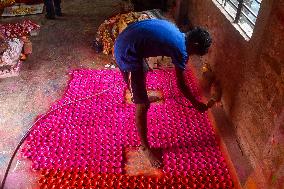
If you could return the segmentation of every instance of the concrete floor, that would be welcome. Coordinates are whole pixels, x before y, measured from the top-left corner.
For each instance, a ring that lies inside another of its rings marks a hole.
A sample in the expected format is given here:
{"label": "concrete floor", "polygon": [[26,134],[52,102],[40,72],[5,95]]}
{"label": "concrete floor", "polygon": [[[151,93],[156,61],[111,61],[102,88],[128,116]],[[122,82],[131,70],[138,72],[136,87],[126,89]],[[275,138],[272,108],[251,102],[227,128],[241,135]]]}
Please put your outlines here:
{"label": "concrete floor", "polygon": [[[54,20],[46,20],[43,14],[25,17],[1,19],[1,22],[10,22],[15,20],[30,19],[40,24],[41,28],[38,36],[32,38],[33,46],[33,53],[23,65],[19,76],[0,80],[0,137],[1,141],[0,146],[0,179],[2,180],[4,172],[11,154],[24,133],[34,121],[38,115],[46,113],[52,103],[61,97],[67,84],[69,78],[68,74],[70,70],[78,68],[90,68],[99,69],[103,68],[106,63],[111,61],[111,57],[96,54],[91,46],[98,27],[106,18],[119,12],[119,1],[105,0],[74,0],[72,1],[65,1],[62,5],[63,11],[66,15],[62,18]],[[242,186],[250,172],[250,165],[238,146],[234,131],[228,129],[228,125],[221,107],[213,108],[212,114],[215,118],[217,130],[220,132],[220,137],[227,147],[227,151],[236,169],[237,174]],[[26,188],[23,180],[23,184],[19,184],[14,188]],[[194,67],[199,67],[199,63],[194,63]]]}
{"label": "concrete floor", "polygon": [[[70,70],[78,68],[103,68],[103,65],[110,61],[110,57],[102,55],[96,55],[93,49],[91,48],[97,28],[106,18],[119,12],[119,8],[115,9],[116,5],[119,5],[119,1],[109,1],[77,0],[62,3],[63,11],[67,16],[53,20],[46,20],[43,14],[23,17],[9,18],[1,18],[1,22],[9,22],[18,21],[24,19],[30,19],[41,25],[40,33],[37,37],[32,37],[33,47],[33,52],[26,62],[23,63],[19,76],[0,80],[0,137],[1,141],[0,146],[0,179],[2,180],[4,173],[10,157],[18,142],[34,121],[38,115],[46,113],[52,103],[61,97],[69,79],[68,74]],[[20,182],[15,188],[22,188],[25,187]]]}

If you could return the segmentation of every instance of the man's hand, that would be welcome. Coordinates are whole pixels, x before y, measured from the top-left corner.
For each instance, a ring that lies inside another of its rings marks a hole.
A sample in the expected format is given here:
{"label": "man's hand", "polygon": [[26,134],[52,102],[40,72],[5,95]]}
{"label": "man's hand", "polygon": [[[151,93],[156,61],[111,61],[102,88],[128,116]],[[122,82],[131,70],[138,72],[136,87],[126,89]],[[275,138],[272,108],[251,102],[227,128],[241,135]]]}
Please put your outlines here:
{"label": "man's hand", "polygon": [[194,109],[196,109],[200,112],[204,112],[208,110],[208,106],[205,104],[201,102],[197,102],[192,105],[196,108]]}

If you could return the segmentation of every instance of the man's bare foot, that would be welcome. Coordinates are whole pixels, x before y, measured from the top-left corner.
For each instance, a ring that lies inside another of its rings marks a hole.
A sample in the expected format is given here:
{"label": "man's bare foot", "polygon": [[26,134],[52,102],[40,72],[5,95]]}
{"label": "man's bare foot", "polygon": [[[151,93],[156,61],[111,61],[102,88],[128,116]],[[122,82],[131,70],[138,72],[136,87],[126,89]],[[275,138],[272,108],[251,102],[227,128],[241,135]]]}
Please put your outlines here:
{"label": "man's bare foot", "polygon": [[143,146],[141,146],[140,150],[141,148],[141,150],[149,160],[152,166],[152,167],[156,168],[160,168],[162,164],[161,162],[155,154],[151,149]]}
{"label": "man's bare foot", "polygon": [[151,103],[157,102],[162,100],[161,99],[161,98],[157,96],[149,96],[148,98],[150,102]]}

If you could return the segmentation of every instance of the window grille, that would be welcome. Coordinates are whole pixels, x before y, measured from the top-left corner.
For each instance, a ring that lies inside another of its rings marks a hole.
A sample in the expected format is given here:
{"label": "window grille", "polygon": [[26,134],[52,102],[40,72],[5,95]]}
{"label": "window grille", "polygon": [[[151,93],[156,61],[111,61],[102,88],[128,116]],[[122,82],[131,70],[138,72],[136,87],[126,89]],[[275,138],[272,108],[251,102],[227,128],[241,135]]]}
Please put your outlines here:
{"label": "window grille", "polygon": [[233,19],[234,23],[238,25],[249,38],[252,36],[253,31],[256,21],[260,6],[262,0],[216,0],[224,9],[230,16]]}

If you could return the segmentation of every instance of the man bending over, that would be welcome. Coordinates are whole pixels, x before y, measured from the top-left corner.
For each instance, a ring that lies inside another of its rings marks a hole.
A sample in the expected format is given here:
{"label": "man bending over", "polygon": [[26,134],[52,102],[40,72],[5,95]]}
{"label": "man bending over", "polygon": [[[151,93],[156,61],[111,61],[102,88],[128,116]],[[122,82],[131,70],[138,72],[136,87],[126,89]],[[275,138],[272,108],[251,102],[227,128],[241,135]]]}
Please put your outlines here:
{"label": "man bending over", "polygon": [[146,87],[146,73],[148,68],[143,59],[148,57],[163,56],[171,57],[172,62],[175,66],[177,82],[178,86],[182,93],[198,111],[203,112],[207,110],[208,106],[196,99],[189,88],[185,83],[185,76],[184,71],[190,55],[204,55],[207,53],[212,41],[208,32],[201,28],[197,27],[187,33],[183,33],[173,24],[165,20],[153,19],[136,22],[128,26],[122,33],[120,33],[115,42],[114,49],[115,58],[118,66],[123,74],[124,79],[127,84],[132,96],[132,100],[136,106],[136,124],[139,134],[143,151],[150,161],[153,166],[157,167],[161,164],[151,149],[147,139],[147,112],[150,106],[150,103],[155,101],[158,99],[153,97],[148,97]]}

